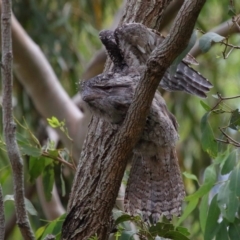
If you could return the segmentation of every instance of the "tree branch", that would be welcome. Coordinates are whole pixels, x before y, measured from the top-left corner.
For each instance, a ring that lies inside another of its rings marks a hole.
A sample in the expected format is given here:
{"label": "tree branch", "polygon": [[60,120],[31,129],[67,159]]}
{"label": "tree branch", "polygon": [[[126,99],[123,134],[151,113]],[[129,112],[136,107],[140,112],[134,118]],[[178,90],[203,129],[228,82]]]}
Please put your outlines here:
{"label": "tree branch", "polygon": [[[238,33],[239,31],[237,24],[239,24],[240,22],[240,15],[239,15],[235,17],[236,21],[237,22],[233,22],[233,20],[231,19],[210,30],[209,32],[214,32],[222,36],[226,37],[231,35],[235,33]],[[193,47],[190,52],[190,54],[196,57],[202,53],[199,47],[199,41],[197,41]]]}
{"label": "tree branch", "polygon": [[0,240],[4,240],[5,232],[5,222],[4,207],[3,196],[1,184],[0,185]]}
{"label": "tree branch", "polygon": [[9,159],[11,163],[13,172],[14,189],[15,209],[16,207],[17,222],[20,229],[22,235],[25,240],[30,240],[34,239],[34,235],[30,226],[25,204],[24,199],[24,192],[23,169],[23,161],[21,158],[18,146],[17,146],[15,133],[16,127],[13,119],[12,108],[12,58],[13,60],[12,51],[11,24],[11,0],[2,0],[2,11],[1,20],[2,24],[1,28],[2,32],[2,74],[3,96],[3,101],[2,105],[3,109],[3,117],[4,133],[8,155]]}
{"label": "tree branch", "polygon": [[[91,122],[86,142],[83,149],[72,189],[72,194],[69,201],[68,214],[63,226],[62,237],[65,239],[84,240],[96,234],[99,239],[105,239],[109,232],[111,225],[111,213],[124,172],[128,159],[131,158],[132,150],[139,138],[145,123],[148,112],[155,92],[161,78],[171,63],[184,49],[187,45],[191,35],[195,23],[199,13],[206,0],[195,0],[191,1],[186,1],[182,7],[168,36],[163,43],[151,56],[147,64],[147,69],[138,86],[132,103],[125,120],[118,133],[107,123],[94,117]],[[158,1],[147,6],[145,1],[139,1],[129,0],[126,9],[122,22],[132,21],[141,22],[149,26],[153,26],[158,27],[161,17],[160,15],[169,1]]]}

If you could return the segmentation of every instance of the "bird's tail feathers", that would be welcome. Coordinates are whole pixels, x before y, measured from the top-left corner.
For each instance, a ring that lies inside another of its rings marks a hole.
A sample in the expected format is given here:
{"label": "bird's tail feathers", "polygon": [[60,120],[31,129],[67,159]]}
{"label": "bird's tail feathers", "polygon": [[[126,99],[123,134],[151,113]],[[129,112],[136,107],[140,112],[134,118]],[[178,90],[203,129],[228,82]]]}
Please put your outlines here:
{"label": "bird's tail feathers", "polygon": [[175,75],[173,76],[169,73],[169,69],[166,73],[160,83],[160,87],[168,91],[183,91],[188,93],[194,95],[204,98],[206,98],[206,94],[213,86],[210,82],[194,69],[189,66],[185,63],[181,62],[178,66]]}
{"label": "bird's tail feathers", "polygon": [[180,216],[182,201],[185,195],[184,186],[182,180],[181,173],[178,164],[175,148],[163,147],[157,156],[149,157],[137,155],[134,156],[126,191],[125,198],[125,208],[130,214],[135,215],[141,212],[144,220],[147,221],[151,217],[155,224],[159,219],[161,215],[165,215],[168,219],[172,219],[172,215]]}

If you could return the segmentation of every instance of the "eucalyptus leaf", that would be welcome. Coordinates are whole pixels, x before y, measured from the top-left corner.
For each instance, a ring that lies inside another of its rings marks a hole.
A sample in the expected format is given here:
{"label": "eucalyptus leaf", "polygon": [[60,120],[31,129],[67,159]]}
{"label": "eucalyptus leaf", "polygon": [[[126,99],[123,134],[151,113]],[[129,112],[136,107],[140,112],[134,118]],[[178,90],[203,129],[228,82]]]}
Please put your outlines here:
{"label": "eucalyptus leaf", "polygon": [[202,52],[207,52],[211,47],[211,45],[213,42],[217,43],[215,42],[220,42],[226,38],[216,33],[212,32],[209,32],[205,34],[199,39],[199,46]]}
{"label": "eucalyptus leaf", "polygon": [[189,202],[183,212],[181,216],[178,220],[176,224],[176,226],[179,226],[191,213],[197,206],[198,202],[198,198],[194,198],[190,201]]}
{"label": "eucalyptus leaf", "polygon": [[162,222],[158,222],[156,225],[152,225],[149,229],[149,233],[150,232],[152,236],[158,236],[156,235],[163,237],[170,231],[174,230],[174,228],[173,224],[166,223]]}
{"label": "eucalyptus leaf", "polygon": [[200,226],[203,233],[205,232],[206,222],[207,218],[208,206],[208,202],[209,194],[207,194],[202,197],[201,202],[199,208],[199,216]]}
{"label": "eucalyptus leaf", "polygon": [[230,240],[233,240],[240,239],[240,225],[239,220],[236,219],[234,223],[230,223],[229,226],[228,232]]}
{"label": "eucalyptus leaf", "polygon": [[122,215],[115,220],[115,224],[117,225],[124,222],[129,221],[133,218],[131,216],[127,214],[124,214]]}
{"label": "eucalyptus leaf", "polygon": [[219,225],[218,223],[218,219],[220,214],[220,210],[217,203],[217,195],[215,195],[212,200],[210,204],[207,216],[206,224],[205,229],[204,236],[204,240],[212,240],[218,230]]}
{"label": "eucalyptus leaf", "polygon": [[52,192],[54,181],[54,166],[55,165],[51,164],[47,166],[46,167],[43,172],[43,185],[45,196],[47,201],[50,201],[52,196]]}
{"label": "eucalyptus leaf", "polygon": [[222,221],[219,226],[218,232],[217,232],[216,236],[216,240],[229,240],[228,233],[228,229],[227,229],[228,227],[225,222],[226,221]]}
{"label": "eucalyptus leaf", "polygon": [[44,239],[48,234],[52,234],[58,237],[57,238],[57,239],[61,239],[60,238],[62,227],[62,225],[66,217],[66,214],[61,215],[59,218],[58,218],[50,222],[45,228],[44,232],[42,233],[41,240],[45,240]]}
{"label": "eucalyptus leaf", "polygon": [[198,185],[199,184],[198,179],[196,176],[196,175],[186,172],[183,172],[183,174],[186,178],[191,179],[197,181]]}
{"label": "eucalyptus leaf", "polygon": [[230,222],[234,222],[235,218],[235,215],[237,211],[239,206],[239,202],[235,193],[236,192],[231,191],[229,182],[226,182],[220,187],[219,192],[217,196],[217,202],[223,216]]}
{"label": "eucalyptus leaf", "polygon": [[237,166],[232,172],[229,178],[230,181],[229,186],[230,190],[232,190],[236,195],[236,196],[240,197],[240,167],[238,164]]}
{"label": "eucalyptus leaf", "polygon": [[234,129],[232,130],[236,130],[238,131],[240,127],[240,113],[238,109],[237,109],[233,111],[232,112],[230,120],[229,128]]}
{"label": "eucalyptus leaf", "polygon": [[29,160],[29,168],[30,182],[32,182],[39,176],[44,172],[45,167],[52,163],[53,161],[52,159],[44,157],[33,157],[31,156]]}
{"label": "eucalyptus leaf", "polygon": [[171,231],[167,232],[164,236],[165,238],[169,238],[175,240],[189,240],[189,238],[181,233],[177,231]]}
{"label": "eucalyptus leaf", "polygon": [[[38,215],[36,210],[30,201],[31,200],[29,200],[26,198],[24,198],[25,205],[27,210],[30,215]],[[9,201],[13,201],[13,202],[15,201],[14,196],[15,195],[5,195],[4,200],[4,202]]]}
{"label": "eucalyptus leaf", "polygon": [[218,154],[218,146],[216,141],[211,127],[208,121],[208,119],[209,113],[207,113],[202,117],[201,124],[201,130],[202,134],[201,143],[203,150],[207,152],[212,158],[216,158]]}
{"label": "eucalyptus leaf", "polygon": [[225,160],[221,170],[221,174],[224,175],[230,173],[234,168],[236,164],[236,150],[235,150],[231,152]]}
{"label": "eucalyptus leaf", "polygon": [[200,103],[201,105],[207,112],[211,110],[211,107],[201,100]]}
{"label": "eucalyptus leaf", "polygon": [[42,151],[41,149],[34,146],[22,144],[19,144],[19,147],[22,153],[29,156],[38,157],[41,155]]}
{"label": "eucalyptus leaf", "polygon": [[206,194],[209,193],[209,192],[214,185],[214,183],[204,183],[197,191],[190,195],[186,197],[185,198],[186,201],[191,201],[195,199],[199,199],[200,198]]}

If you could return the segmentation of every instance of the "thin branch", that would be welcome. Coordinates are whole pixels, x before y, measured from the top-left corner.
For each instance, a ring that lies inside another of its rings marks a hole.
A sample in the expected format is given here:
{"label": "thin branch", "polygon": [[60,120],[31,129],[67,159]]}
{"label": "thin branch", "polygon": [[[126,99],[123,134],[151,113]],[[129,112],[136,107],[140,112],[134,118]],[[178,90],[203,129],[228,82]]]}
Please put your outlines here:
{"label": "thin branch", "polygon": [[29,221],[24,200],[24,186],[23,165],[23,161],[20,155],[19,149],[17,145],[15,132],[16,126],[13,117],[12,108],[13,110],[12,101],[12,58],[13,60],[12,51],[11,21],[11,0],[3,0],[2,3],[1,26],[2,34],[2,66],[3,64],[2,73],[3,97],[3,101],[2,105],[3,109],[3,119],[4,133],[8,155],[10,161],[12,166],[13,176],[14,192],[15,206],[17,218],[17,222],[20,229],[22,235],[25,240],[31,240],[35,239]]}
{"label": "thin branch", "polygon": [[240,143],[236,141],[224,132],[222,128],[219,128],[219,129],[224,136],[232,143],[240,145],[238,144]]}
{"label": "thin branch", "polygon": [[229,97],[223,97],[218,93],[217,92],[218,97],[222,100],[230,100],[238,98],[240,98],[240,95]]}
{"label": "thin branch", "polygon": [[231,97],[222,97],[220,93],[217,93],[218,99],[217,103],[212,107],[211,111],[215,111],[218,106],[224,101],[226,100],[230,100],[238,98],[240,98],[240,95],[235,96]]}
{"label": "thin branch", "polygon": [[4,207],[3,196],[1,184],[0,185],[0,240],[4,240],[5,232],[5,222]]}
{"label": "thin branch", "polygon": [[236,16],[232,18],[232,21],[236,26],[239,32],[240,32],[240,27],[239,23],[240,19],[240,16]]}
{"label": "thin branch", "polygon": [[42,154],[42,156],[44,156],[52,159],[61,163],[62,163],[67,166],[74,170],[76,170],[76,167],[72,164],[68,162],[62,158],[58,156],[59,157],[55,157],[48,153],[49,152],[44,151]]}

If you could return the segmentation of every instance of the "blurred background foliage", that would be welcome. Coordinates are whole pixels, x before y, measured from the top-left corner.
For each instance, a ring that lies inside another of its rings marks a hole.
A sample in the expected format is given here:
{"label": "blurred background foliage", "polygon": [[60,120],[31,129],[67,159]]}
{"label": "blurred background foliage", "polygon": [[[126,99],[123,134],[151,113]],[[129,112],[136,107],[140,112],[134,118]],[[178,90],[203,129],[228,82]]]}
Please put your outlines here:
{"label": "blurred background foliage", "polygon": [[[69,1],[57,0],[13,0],[13,11],[16,17],[26,31],[42,50],[46,56],[64,88],[70,96],[74,96],[78,91],[78,83],[83,73],[94,54],[102,47],[97,33],[102,29],[110,27],[117,12],[122,4],[122,0],[73,0]],[[178,150],[179,160],[182,170],[196,175],[202,182],[203,172],[212,160],[201,148],[201,136],[200,121],[205,112],[199,98],[180,93],[163,93],[170,110],[177,118],[179,125],[179,137]],[[227,59],[223,59],[222,53],[225,47],[220,44],[215,44],[208,53],[200,55],[197,59],[200,64],[195,68],[215,86],[209,94],[207,99],[203,101],[212,107],[216,104],[217,100],[211,96],[217,92],[225,96],[239,95],[240,91],[239,50],[234,50]],[[196,27],[206,32],[219,25],[223,22],[232,18],[228,12],[229,0],[209,0],[203,9],[198,20]],[[21,121],[23,115],[31,129],[36,135],[39,123],[39,115],[21,84],[15,78],[14,85],[14,116]],[[5,154],[1,149],[0,154],[0,179],[3,189],[4,195],[12,193],[11,169]],[[39,217],[31,217],[31,221],[35,230],[45,223],[39,219],[46,219],[43,213],[34,186],[29,183],[28,170],[26,166],[26,187],[30,199],[39,213]],[[191,231],[191,239],[203,240],[199,222],[199,212],[197,208],[183,224]],[[229,120],[229,114],[213,114],[209,117],[210,123],[216,137],[222,136],[218,128],[227,124]],[[13,215],[13,203],[6,201],[5,208],[7,224],[11,228],[7,239],[21,239],[20,233],[16,227],[10,226],[10,220]],[[184,178],[187,194],[193,193],[198,187],[197,182]],[[239,98],[223,103],[222,108],[233,110],[239,107]],[[230,36],[229,40],[232,44],[239,45],[240,33]],[[64,176],[69,183],[65,191],[70,192],[72,174]],[[219,152],[226,151],[226,145],[218,143]],[[240,140],[238,131],[231,132],[235,139]],[[235,1],[236,12],[239,13],[240,3]],[[66,208],[66,199],[62,198]],[[162,31],[166,33],[169,26]],[[23,131],[20,127],[19,132]]]}

